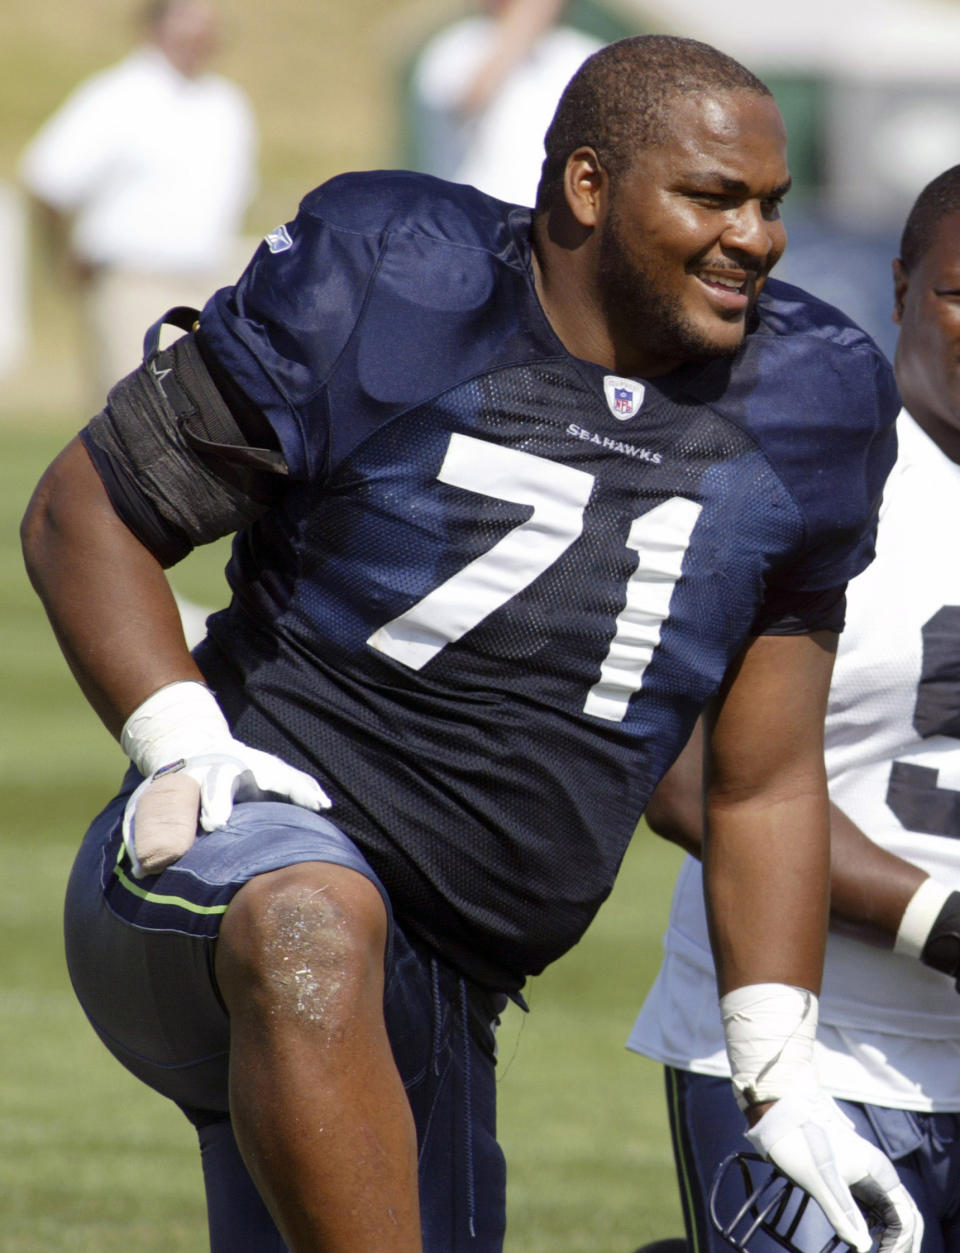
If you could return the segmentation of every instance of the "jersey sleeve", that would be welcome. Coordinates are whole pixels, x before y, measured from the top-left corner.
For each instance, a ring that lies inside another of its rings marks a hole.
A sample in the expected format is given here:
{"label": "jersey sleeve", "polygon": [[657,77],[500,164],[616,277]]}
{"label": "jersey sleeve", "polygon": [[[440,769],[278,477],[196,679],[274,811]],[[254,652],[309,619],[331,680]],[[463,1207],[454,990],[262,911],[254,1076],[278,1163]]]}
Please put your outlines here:
{"label": "jersey sleeve", "polygon": [[874,558],[877,523],[884,485],[896,459],[897,445],[895,423],[901,406],[891,366],[874,346],[853,349],[846,360],[839,358],[806,401],[798,419],[811,431],[812,456],[784,458],[786,479],[806,518],[806,543],[789,570],[777,571],[769,582],[773,589],[782,590],[786,584],[815,592],[843,585],[864,569]]}
{"label": "jersey sleeve", "polygon": [[748,339],[737,366],[730,373],[715,407],[745,428],[756,441],[803,520],[802,540],[767,574],[768,598],[787,611],[791,592],[803,595],[841,588],[872,561],[878,515],[884,484],[896,458],[895,422],[901,406],[891,365],[869,336],[838,311],[797,289],[771,281],[759,304],[761,325]]}
{"label": "jersey sleeve", "polygon": [[753,634],[780,635],[808,634],[824,630],[839,633],[843,630],[846,610],[846,585],[823,590],[803,593],[788,588],[784,593],[768,592],[761,609],[753,625]]}
{"label": "jersey sleeve", "polygon": [[273,429],[293,479],[312,480],[323,474],[329,441],[326,381],[350,338],[375,275],[383,235],[375,229],[351,227],[336,184],[347,180],[334,180],[305,199],[295,220],[269,233],[236,285],[218,291],[201,315],[198,342],[203,355],[221,375],[226,375]]}

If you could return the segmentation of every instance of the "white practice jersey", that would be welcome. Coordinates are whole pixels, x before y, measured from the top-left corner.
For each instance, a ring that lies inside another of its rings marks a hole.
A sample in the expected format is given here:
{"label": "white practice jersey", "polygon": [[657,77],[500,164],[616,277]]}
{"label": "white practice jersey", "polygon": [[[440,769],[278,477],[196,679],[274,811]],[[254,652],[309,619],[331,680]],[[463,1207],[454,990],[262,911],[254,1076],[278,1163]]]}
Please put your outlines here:
{"label": "white practice jersey", "polygon": [[[847,623],[839,648],[827,718],[826,757],[832,799],[872,840],[927,870],[940,881],[960,890],[960,565],[954,548],[960,531],[960,471],[904,411],[898,420],[899,458],[885,489],[875,561],[848,589]],[[835,1096],[874,1104],[919,1110],[960,1110],[960,998],[951,980],[911,959],[831,931],[820,1008],[817,1060],[822,1085]],[[686,858],[675,889],[662,968],[629,1036],[628,1047],[672,1066],[710,1074],[729,1074],[706,924],[699,861]]]}

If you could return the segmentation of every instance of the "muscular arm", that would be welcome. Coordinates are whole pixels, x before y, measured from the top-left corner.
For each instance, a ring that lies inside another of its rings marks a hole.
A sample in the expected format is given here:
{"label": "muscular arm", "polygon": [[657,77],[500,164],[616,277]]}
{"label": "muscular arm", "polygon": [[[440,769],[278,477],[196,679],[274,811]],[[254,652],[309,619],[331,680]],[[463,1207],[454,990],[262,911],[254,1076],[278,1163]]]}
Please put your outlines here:
{"label": "muscular arm", "polygon": [[739,658],[716,701],[706,728],[705,819],[703,857],[708,920],[721,995],[748,984],[782,983],[819,992],[829,907],[829,826],[822,732],[836,636],[826,632],[813,636],[762,636],[754,639]]}
{"label": "muscular arm", "polygon": [[[855,932],[858,938],[891,948],[906,905],[926,876],[926,872],[873,843],[837,806],[830,802],[830,873],[832,918]],[[675,843],[698,859],[701,855],[703,828],[703,728],[699,722],[685,749],[656,790],[644,816],[654,833]]]}
{"label": "muscular arm", "polygon": [[117,736],[128,714],[156,689],[180,679],[203,680],[187,648],[176,604],[162,567],[117,516],[81,441],[75,438],[48,468],[32,497],[20,530],[29,577],[41,598],[66,659],[80,687],[109,730]]}
{"label": "muscular arm", "polygon": [[899,1248],[918,1250],[922,1221],[887,1158],[853,1131],[818,1085],[814,1047],[829,907],[830,848],[829,809],[823,753],[823,727],[837,634],[822,631],[812,635],[757,637],[747,646],[730,672],[705,722],[705,814],[703,852],[706,905],[734,1092],[751,1126],[748,1138],[766,1157],[812,1194],[844,1240],[859,1249],[870,1249],[871,1240],[854,1198],[883,1203]]}

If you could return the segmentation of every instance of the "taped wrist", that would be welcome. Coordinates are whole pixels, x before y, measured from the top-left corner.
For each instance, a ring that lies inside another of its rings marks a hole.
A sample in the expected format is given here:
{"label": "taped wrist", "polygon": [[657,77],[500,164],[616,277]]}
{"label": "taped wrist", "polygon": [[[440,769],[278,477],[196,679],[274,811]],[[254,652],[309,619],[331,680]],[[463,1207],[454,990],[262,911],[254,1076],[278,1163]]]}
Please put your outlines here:
{"label": "taped wrist", "polygon": [[741,1110],[799,1091],[816,1092],[819,1087],[814,1070],[813,1051],[818,1019],[818,998],[808,990],[777,983],[751,985],[734,990],[721,998],[720,1005],[735,1098]]}
{"label": "taped wrist", "polygon": [[223,750],[234,743],[229,726],[212,692],[203,683],[187,680],[170,684],[159,689],[134,710],[125,723],[119,740],[124,751],[144,777],[148,777],[160,768],[180,759]]}
{"label": "taped wrist", "polygon": [[921,883],[908,903],[901,919],[895,939],[893,951],[897,954],[920,959],[925,946],[932,933],[942,911],[954,893],[945,885],[929,877]]}

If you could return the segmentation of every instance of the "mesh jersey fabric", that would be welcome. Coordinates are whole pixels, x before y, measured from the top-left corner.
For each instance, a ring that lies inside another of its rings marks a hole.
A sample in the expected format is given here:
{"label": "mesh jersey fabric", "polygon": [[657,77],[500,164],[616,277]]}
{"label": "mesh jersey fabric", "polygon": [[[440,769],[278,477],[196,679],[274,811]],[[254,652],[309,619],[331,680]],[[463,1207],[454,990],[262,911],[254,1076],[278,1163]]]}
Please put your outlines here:
{"label": "mesh jersey fabric", "polygon": [[695,718],[772,600],[787,614],[813,592],[842,583],[870,560],[874,512],[892,456],[895,395],[889,368],[871,341],[839,314],[795,289],[773,285],[760,302],[758,325],[736,358],[634,385],[637,408],[624,419],[607,400],[608,373],[565,352],[540,310],[529,266],[530,213],[424,176],[377,173],[338,178],[306,198],[295,221],[268,237],[236,287],[220,291],[201,316],[197,342],[272,424],[293,478],[274,507],[236,537],[228,574],[234,593],[230,608],[213,617],[197,658],[239,737],[316,774],[335,802],[332,816],[362,848],[389,891],[399,923],[480,983],[512,991],[575,943],[606,896],[648,794],[686,740]]}

